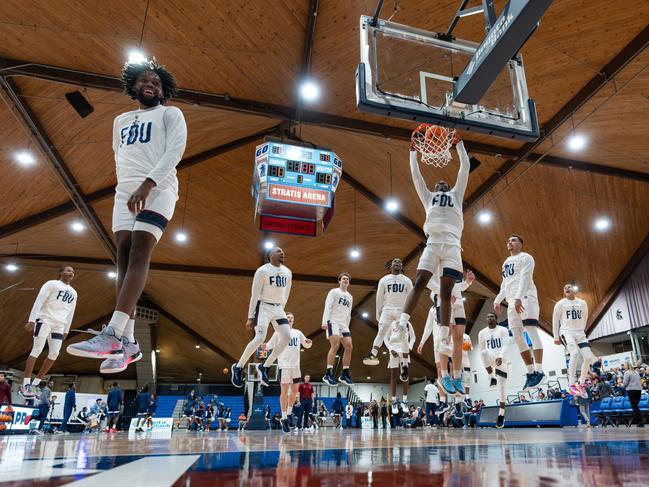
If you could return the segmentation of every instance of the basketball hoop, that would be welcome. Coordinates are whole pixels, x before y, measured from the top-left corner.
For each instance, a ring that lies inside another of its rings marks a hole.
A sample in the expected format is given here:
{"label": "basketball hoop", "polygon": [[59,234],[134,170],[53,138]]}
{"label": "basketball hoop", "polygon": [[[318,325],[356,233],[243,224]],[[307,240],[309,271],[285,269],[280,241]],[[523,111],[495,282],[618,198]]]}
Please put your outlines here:
{"label": "basketball hoop", "polygon": [[457,140],[456,130],[434,125],[422,123],[412,132],[411,141],[411,147],[422,155],[422,161],[427,164],[436,167],[441,168],[446,166],[452,158],[450,149]]}

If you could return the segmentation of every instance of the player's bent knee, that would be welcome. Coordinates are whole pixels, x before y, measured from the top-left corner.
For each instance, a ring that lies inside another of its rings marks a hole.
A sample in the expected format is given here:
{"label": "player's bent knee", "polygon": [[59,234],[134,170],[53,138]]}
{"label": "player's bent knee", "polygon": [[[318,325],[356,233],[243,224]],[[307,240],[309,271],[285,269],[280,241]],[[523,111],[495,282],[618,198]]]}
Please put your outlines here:
{"label": "player's bent knee", "polygon": [[58,357],[60,352],[57,350],[56,352],[50,351],[47,358],[52,361],[55,361]]}
{"label": "player's bent knee", "polygon": [[543,344],[540,335],[538,331],[538,326],[525,326],[525,330],[530,338],[532,342],[532,347],[534,350],[543,349]]}
{"label": "player's bent knee", "polygon": [[43,350],[46,342],[46,339],[41,337],[34,337],[32,351],[30,352],[30,356],[35,358],[39,357]]}

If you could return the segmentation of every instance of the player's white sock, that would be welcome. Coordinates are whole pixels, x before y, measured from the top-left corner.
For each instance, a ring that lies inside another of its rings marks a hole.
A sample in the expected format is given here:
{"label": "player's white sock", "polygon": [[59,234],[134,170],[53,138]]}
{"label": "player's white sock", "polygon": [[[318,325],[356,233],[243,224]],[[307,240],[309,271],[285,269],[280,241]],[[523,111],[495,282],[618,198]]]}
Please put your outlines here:
{"label": "player's white sock", "polygon": [[31,382],[31,378],[29,377],[27,377],[23,379],[23,387],[29,385]]}
{"label": "player's white sock", "polygon": [[403,402],[407,402],[407,396],[405,393],[403,396]]}
{"label": "player's white sock", "polygon": [[462,374],[462,371],[460,370],[453,370],[453,378],[457,379],[461,378]]}
{"label": "player's white sock", "polygon": [[125,328],[123,334],[130,343],[134,343],[135,342],[134,333],[134,328],[135,320],[130,318],[128,320]]}
{"label": "player's white sock", "polygon": [[372,354],[370,355],[377,356],[379,351],[377,347],[372,347],[371,353]]}
{"label": "player's white sock", "polygon": [[534,371],[534,364],[529,364],[531,365],[526,365],[527,371],[527,373],[533,373]]}
{"label": "player's white sock", "polygon": [[111,329],[117,338],[121,338],[125,328],[130,318],[128,314],[120,311],[115,310],[113,314],[107,328]]}
{"label": "player's white sock", "polygon": [[37,377],[32,381],[32,385],[34,386],[38,386],[40,384],[41,380],[41,379]]}
{"label": "player's white sock", "polygon": [[448,371],[442,371],[441,374],[442,377],[445,378],[449,376],[449,375]]}
{"label": "player's white sock", "polygon": [[542,366],[542,364],[536,363],[534,365],[534,370],[538,372],[542,372],[543,371]]}
{"label": "player's white sock", "polygon": [[287,416],[290,416],[292,413],[292,406],[288,406],[287,409]]}
{"label": "player's white sock", "polygon": [[392,403],[395,403],[397,399],[396,396],[392,396]]}
{"label": "player's white sock", "polygon": [[401,327],[403,329],[407,328],[407,324],[410,319],[410,315],[405,313],[402,313],[399,320],[399,327]]}
{"label": "player's white sock", "polygon": [[281,416],[282,419],[287,419],[287,413],[284,411],[282,411]]}
{"label": "player's white sock", "polygon": [[343,370],[351,368],[348,366],[343,366]]}

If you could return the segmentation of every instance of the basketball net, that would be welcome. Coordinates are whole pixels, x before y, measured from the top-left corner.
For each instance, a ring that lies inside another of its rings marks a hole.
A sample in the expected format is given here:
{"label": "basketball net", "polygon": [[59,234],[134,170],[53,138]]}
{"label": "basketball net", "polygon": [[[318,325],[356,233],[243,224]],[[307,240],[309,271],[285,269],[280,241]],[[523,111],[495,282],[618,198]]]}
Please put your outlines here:
{"label": "basketball net", "polygon": [[422,123],[412,132],[411,141],[411,146],[422,155],[421,160],[425,163],[439,168],[443,168],[449,163],[452,158],[450,150],[456,138],[456,131],[453,129],[448,129],[444,127]]}

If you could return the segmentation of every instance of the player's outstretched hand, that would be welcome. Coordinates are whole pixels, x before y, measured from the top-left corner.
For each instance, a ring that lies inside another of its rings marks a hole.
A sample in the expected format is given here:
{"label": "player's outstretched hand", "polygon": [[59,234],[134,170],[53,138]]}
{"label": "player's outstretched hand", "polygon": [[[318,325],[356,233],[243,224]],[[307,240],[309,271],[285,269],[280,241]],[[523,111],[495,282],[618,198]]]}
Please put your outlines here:
{"label": "player's outstretched hand", "polygon": [[555,341],[554,339],[554,344],[558,345],[562,345],[562,343],[560,339],[556,339]]}
{"label": "player's outstretched hand", "polygon": [[524,306],[522,304],[522,300],[520,299],[515,299],[514,302],[515,311],[520,314],[525,310]]}
{"label": "player's outstretched hand", "polygon": [[419,355],[422,355],[423,351],[423,344],[420,344],[417,348],[417,350],[416,350]]}
{"label": "player's outstretched hand", "polygon": [[24,327],[26,332],[31,334],[34,330],[34,322],[28,322]]}
{"label": "player's outstretched hand", "polygon": [[327,329],[327,325],[326,323],[322,323],[321,327],[324,331],[325,330]]}
{"label": "player's outstretched hand", "polygon": [[494,303],[494,310],[496,314],[500,314],[501,313],[502,307],[501,303]]}
{"label": "player's outstretched hand", "polygon": [[465,279],[468,285],[472,284],[475,280],[475,274],[470,269],[468,270],[467,270]]}
{"label": "player's outstretched hand", "polygon": [[246,322],[245,327],[247,330],[251,330],[253,329],[252,322],[253,324],[253,320],[252,319],[248,319]]}
{"label": "player's outstretched hand", "polygon": [[127,205],[130,212],[135,214],[139,214],[144,208],[146,204],[146,201],[151,191],[156,184],[150,179],[146,179],[131,195],[128,201]]}
{"label": "player's outstretched hand", "polygon": [[502,358],[496,358],[495,363],[496,366],[498,366],[502,365]]}

